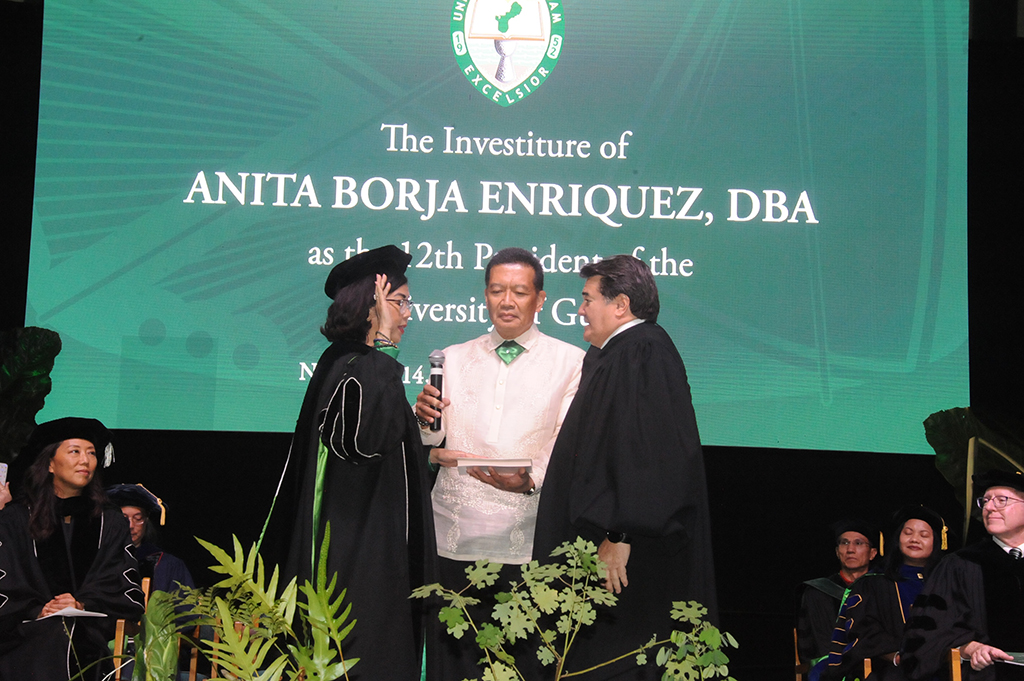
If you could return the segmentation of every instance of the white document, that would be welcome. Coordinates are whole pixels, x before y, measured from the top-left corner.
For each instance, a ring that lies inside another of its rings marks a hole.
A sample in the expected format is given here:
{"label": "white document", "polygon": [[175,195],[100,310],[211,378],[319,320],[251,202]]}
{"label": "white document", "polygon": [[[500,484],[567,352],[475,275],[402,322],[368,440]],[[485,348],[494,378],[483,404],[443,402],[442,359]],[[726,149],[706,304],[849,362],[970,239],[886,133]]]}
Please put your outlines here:
{"label": "white document", "polygon": [[24,623],[35,621],[39,621],[58,616],[65,617],[106,617],[108,616],[104,613],[82,610],[72,607],[67,607],[50,615],[32,620],[25,620]]}

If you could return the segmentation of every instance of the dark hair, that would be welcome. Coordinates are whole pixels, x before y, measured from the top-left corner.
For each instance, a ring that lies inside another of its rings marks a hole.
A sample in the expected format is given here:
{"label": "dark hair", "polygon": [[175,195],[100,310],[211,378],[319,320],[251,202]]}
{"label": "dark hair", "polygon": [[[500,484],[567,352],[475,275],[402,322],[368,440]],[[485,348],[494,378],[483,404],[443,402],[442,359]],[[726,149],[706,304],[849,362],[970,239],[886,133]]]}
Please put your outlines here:
{"label": "dark hair", "polygon": [[921,571],[926,580],[936,564],[944,557],[946,551],[942,549],[942,529],[945,523],[940,516],[926,507],[921,506],[905,516],[906,509],[896,512],[900,515],[889,539],[890,550],[885,558],[884,575],[892,581],[901,581],[900,568],[904,563],[904,558],[900,546],[900,537],[904,527],[909,520],[915,519],[924,521],[930,526],[933,536],[932,551]]}
{"label": "dark hair", "polygon": [[372,326],[368,315],[374,304],[375,277],[371,275],[361,280],[339,289],[334,298],[334,302],[329,306],[326,322],[319,330],[330,341],[352,340],[363,343]]}
{"label": "dark hair", "polygon": [[617,255],[610,258],[585,265],[580,272],[581,277],[588,279],[597,276],[601,277],[599,290],[603,297],[609,301],[622,294],[628,297],[630,312],[638,318],[656,323],[660,309],[657,287],[650,269],[641,260],[629,255]]}
{"label": "dark hair", "polygon": [[[36,540],[47,539],[57,528],[58,523],[57,512],[57,497],[54,490],[53,474],[49,472],[49,465],[61,442],[45,446],[23,476],[25,490],[22,498],[25,504],[30,507],[29,524],[30,535]],[[93,503],[93,515],[99,517],[107,501],[100,479],[99,461],[97,468],[91,480],[83,490],[81,496],[90,498]]]}
{"label": "dark hair", "polygon": [[485,271],[485,285],[489,285],[491,271],[494,266],[512,264],[522,264],[534,268],[534,287],[537,292],[543,291],[544,272],[541,264],[536,256],[522,248],[511,247],[500,250],[488,262]]}

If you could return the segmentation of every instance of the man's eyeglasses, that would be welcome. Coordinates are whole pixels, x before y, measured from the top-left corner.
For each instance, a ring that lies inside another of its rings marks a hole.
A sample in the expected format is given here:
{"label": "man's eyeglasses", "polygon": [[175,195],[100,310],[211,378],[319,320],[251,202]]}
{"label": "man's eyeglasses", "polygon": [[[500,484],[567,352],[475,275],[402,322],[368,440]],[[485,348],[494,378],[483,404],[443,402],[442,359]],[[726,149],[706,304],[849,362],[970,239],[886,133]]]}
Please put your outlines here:
{"label": "man's eyeglasses", "polygon": [[852,545],[856,548],[862,548],[860,547],[870,546],[870,542],[861,540],[855,540],[851,541],[846,539],[841,539],[836,543],[840,547],[847,547]]}
{"label": "man's eyeglasses", "polygon": [[388,298],[387,300],[392,303],[398,306],[401,313],[405,313],[411,311],[412,299],[411,297],[406,297],[402,298]]}
{"label": "man's eyeglasses", "polygon": [[1001,496],[984,497],[980,497],[976,499],[977,506],[982,510],[991,501],[995,509],[1000,510],[1011,504],[1020,502],[1024,500],[1016,498],[1000,495]]}

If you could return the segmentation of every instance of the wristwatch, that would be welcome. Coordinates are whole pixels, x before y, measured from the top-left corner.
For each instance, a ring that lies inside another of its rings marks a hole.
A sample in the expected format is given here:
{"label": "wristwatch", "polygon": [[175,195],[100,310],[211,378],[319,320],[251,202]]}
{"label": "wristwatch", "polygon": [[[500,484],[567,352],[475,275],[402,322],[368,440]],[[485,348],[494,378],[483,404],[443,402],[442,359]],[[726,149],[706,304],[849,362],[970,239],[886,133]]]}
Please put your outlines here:
{"label": "wristwatch", "polygon": [[606,537],[610,543],[623,543],[630,544],[630,537],[626,533],[622,532],[606,531]]}

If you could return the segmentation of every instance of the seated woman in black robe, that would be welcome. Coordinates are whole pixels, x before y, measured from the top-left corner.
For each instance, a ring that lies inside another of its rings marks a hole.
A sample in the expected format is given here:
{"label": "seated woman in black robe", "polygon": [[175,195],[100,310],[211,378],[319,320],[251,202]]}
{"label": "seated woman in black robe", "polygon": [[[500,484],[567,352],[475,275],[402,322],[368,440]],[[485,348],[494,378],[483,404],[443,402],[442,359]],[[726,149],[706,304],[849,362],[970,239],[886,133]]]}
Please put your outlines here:
{"label": "seated woman in black robe", "polygon": [[921,591],[926,579],[947,549],[947,527],[939,515],[926,507],[918,505],[901,508],[894,516],[894,531],[890,538],[884,573],[864,575],[850,587],[839,614],[827,664],[821,677],[827,681],[836,681],[840,679],[863,679],[864,660],[870,658],[872,663],[871,681],[903,681],[904,677],[896,666],[906,621],[910,619],[910,607]]}
{"label": "seated woman in black robe", "polygon": [[313,581],[315,559],[329,521],[331,534],[327,558],[327,582],[337,576],[336,594],[345,588],[357,623],[345,642],[345,658],[360,658],[348,675],[349,681],[408,681],[420,678],[424,601],[408,599],[413,588],[437,580],[428,576],[434,550],[427,463],[418,429],[402,380],[404,368],[396,359],[399,343],[412,312],[405,271],[411,257],[392,245],[358,254],[333,268],[324,289],[332,300],[322,332],[331,343],[318,361],[306,391],[288,459],[261,544],[263,557],[285,562],[284,576]]}
{"label": "seated woman in black robe", "polygon": [[104,666],[112,668],[108,660],[105,665],[93,663],[110,656],[107,647],[118,618],[138,620],[143,610],[143,595],[136,582],[136,562],[131,553],[128,526],[118,509],[108,506],[97,472],[100,458],[108,466],[113,455],[109,431],[95,419],[66,418],[38,425],[20,456],[34,458],[22,482],[25,494],[0,512],[0,680],[16,679],[67,680],[87,668],[85,678],[98,678]]}

